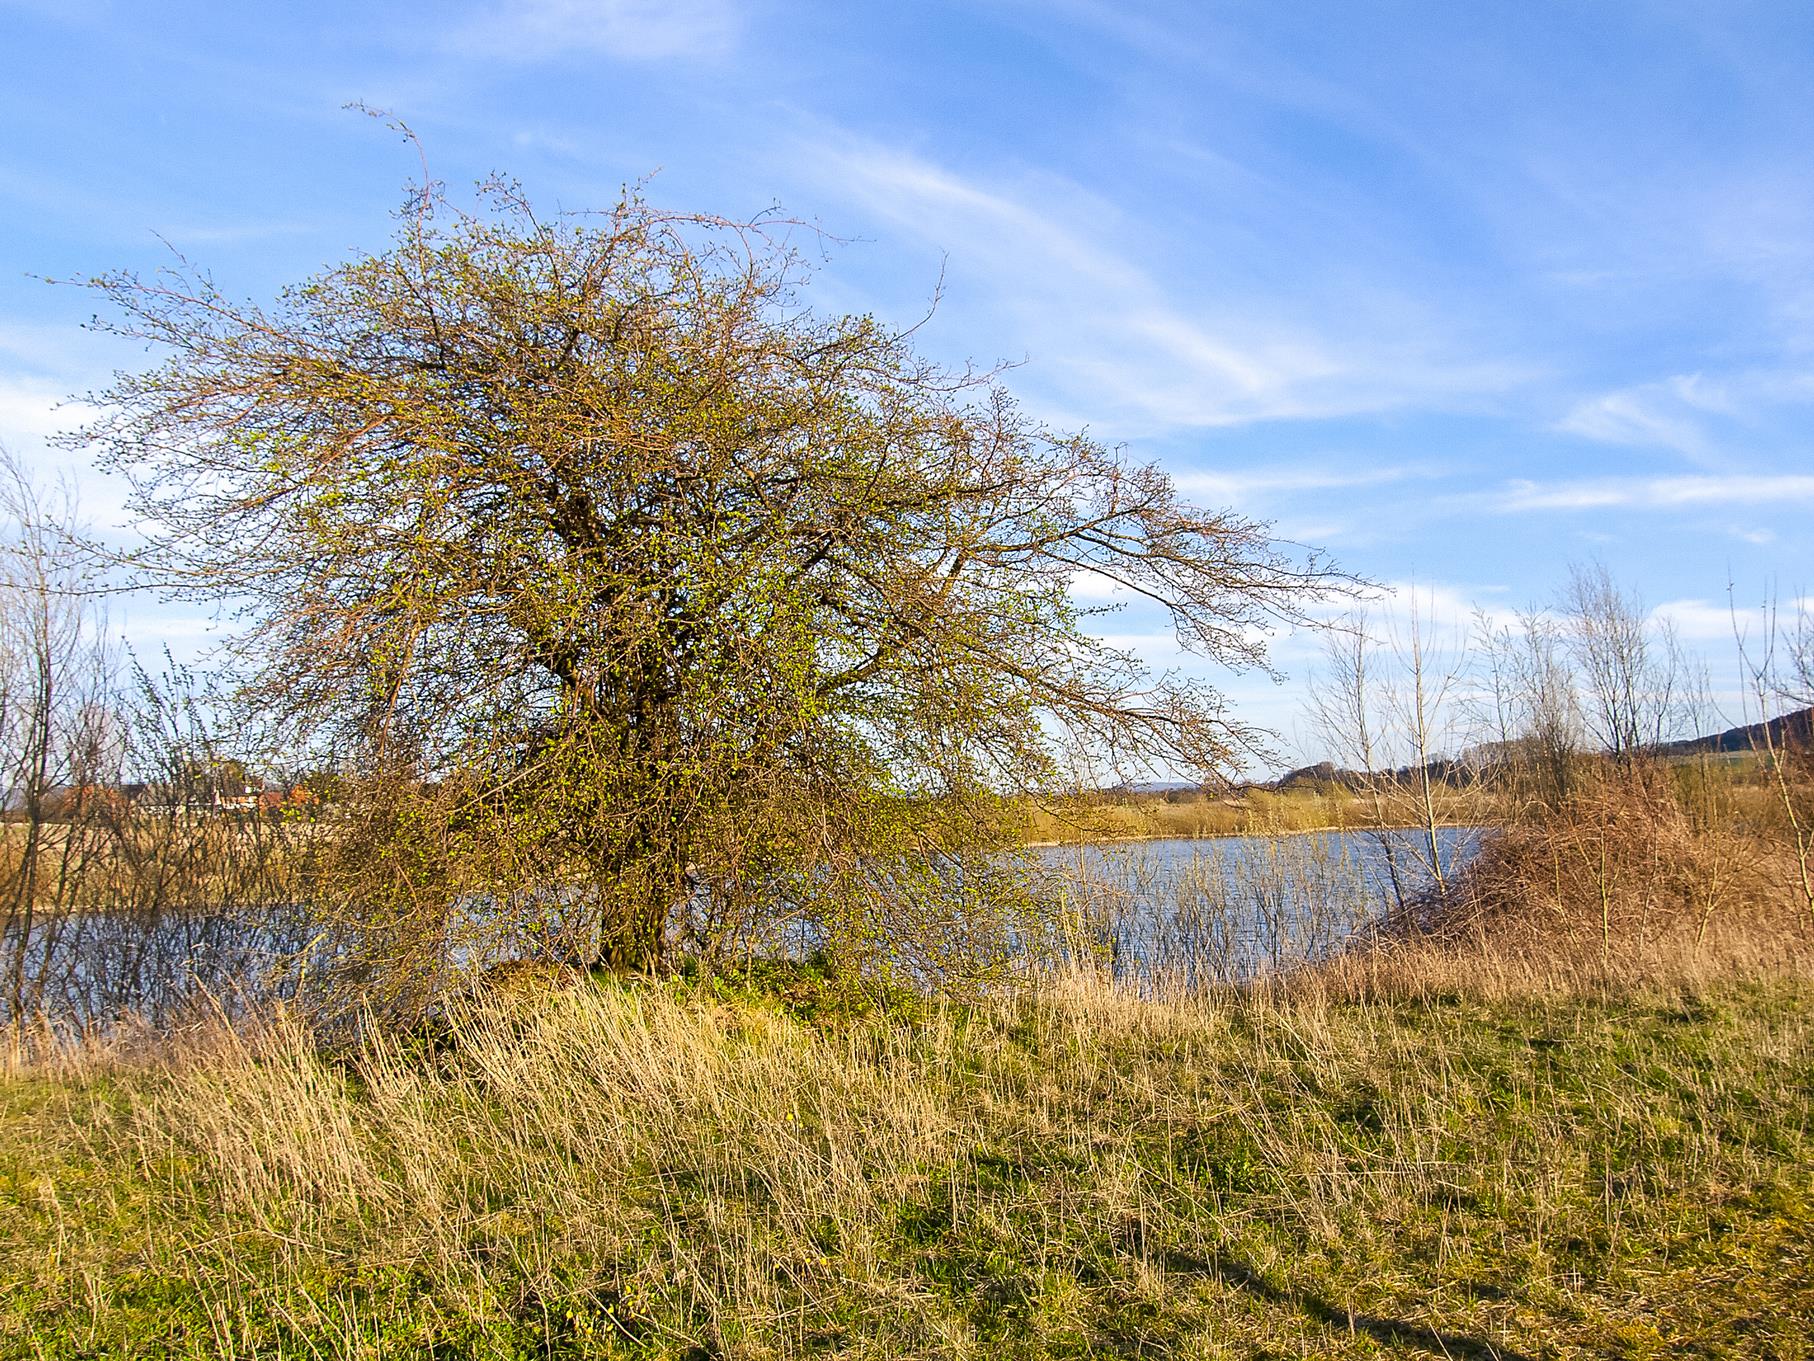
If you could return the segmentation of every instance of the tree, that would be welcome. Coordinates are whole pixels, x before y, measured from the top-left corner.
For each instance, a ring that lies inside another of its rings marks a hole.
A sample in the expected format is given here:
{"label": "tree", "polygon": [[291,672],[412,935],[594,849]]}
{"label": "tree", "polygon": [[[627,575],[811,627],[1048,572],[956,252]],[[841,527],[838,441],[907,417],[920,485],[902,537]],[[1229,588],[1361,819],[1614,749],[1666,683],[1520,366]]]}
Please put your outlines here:
{"label": "tree", "polygon": [[1457,639],[1445,646],[1435,636],[1434,600],[1420,600],[1414,587],[1407,597],[1403,627],[1387,627],[1384,639],[1374,636],[1364,609],[1351,612],[1326,637],[1324,666],[1311,691],[1312,720],[1335,759],[1350,767],[1369,806],[1370,832],[1379,848],[1394,907],[1402,911],[1426,891],[1445,898],[1453,866],[1442,842],[1443,822],[1436,787],[1456,765],[1445,753],[1452,735],[1454,695],[1465,670],[1466,654]]}
{"label": "tree", "polygon": [[29,956],[61,924],[41,925],[44,909],[63,906],[67,882],[88,858],[88,841],[71,827],[58,832],[51,822],[75,823],[98,802],[118,736],[104,701],[113,660],[101,621],[81,592],[83,581],[63,526],[74,516],[74,496],[67,487],[41,489],[7,450],[0,450],[0,806],[15,825],[0,847],[0,959],[6,960],[10,1016],[21,1017],[36,979]]}
{"label": "tree", "polygon": [[1498,623],[1483,612],[1476,616],[1474,643],[1484,663],[1484,684],[1474,706],[1489,742],[1487,767],[1507,782],[1512,793],[1554,811],[1563,808],[1574,786],[1576,761],[1582,748],[1580,705],[1560,623],[1535,609],[1518,612],[1513,623]]}
{"label": "tree", "polygon": [[[1220,664],[1264,664],[1261,631],[1340,579],[1270,541],[1261,524],[1183,504],[1165,474],[1082,436],[1053,433],[1027,417],[992,375],[941,370],[873,317],[814,315],[786,223],[664,214],[629,194],[608,214],[542,219],[511,184],[491,182],[469,212],[424,186],[387,250],[337,266],[263,307],[235,302],[186,262],[148,279],[122,274],[87,281],[113,304],[110,327],[162,349],[160,365],[118,378],[87,437],[130,482],[148,541],[131,559],[145,583],[238,610],[252,699],[372,786],[432,793],[448,894],[509,872],[557,883],[597,905],[609,957],[650,965],[669,947],[676,907],[706,885],[712,905],[814,903],[821,938],[886,935],[886,908],[916,902],[913,874],[978,841],[992,799],[1049,783],[1076,749],[1126,768],[1225,769],[1254,738],[1207,684],[1143,669],[1091,635],[1067,588],[1080,571],[1105,577],[1164,607],[1185,646]],[[848,922],[826,924],[833,884]]]}
{"label": "tree", "polygon": [[1693,704],[1688,664],[1669,621],[1649,619],[1639,597],[1621,590],[1603,563],[1573,565],[1560,609],[1584,692],[1586,722],[1607,753],[1625,763],[1663,743]]}

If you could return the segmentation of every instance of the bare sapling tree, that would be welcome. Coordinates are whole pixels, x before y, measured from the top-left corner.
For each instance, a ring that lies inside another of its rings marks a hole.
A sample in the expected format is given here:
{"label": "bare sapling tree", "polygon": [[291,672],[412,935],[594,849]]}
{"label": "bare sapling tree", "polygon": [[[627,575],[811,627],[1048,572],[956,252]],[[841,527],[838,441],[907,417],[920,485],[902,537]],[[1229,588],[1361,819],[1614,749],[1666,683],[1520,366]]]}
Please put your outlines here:
{"label": "bare sapling tree", "polygon": [[40,980],[32,962],[62,926],[56,915],[95,852],[81,825],[107,795],[109,774],[117,767],[118,732],[107,704],[114,661],[101,622],[88,596],[69,527],[74,513],[73,494],[67,487],[43,490],[11,456],[0,450],[0,760],[0,805],[8,815],[4,848],[4,913],[0,934],[9,966],[10,1015],[20,1016]]}
{"label": "bare sapling tree", "polygon": [[1067,585],[1090,571],[1162,607],[1188,650],[1231,667],[1264,663],[1259,633],[1341,582],[1322,561],[1276,545],[1258,523],[1185,503],[1162,470],[1028,418],[992,375],[943,370],[875,317],[815,315],[789,223],[663,213],[632,193],[604,214],[540,217],[514,185],[497,181],[466,211],[428,184],[414,194],[394,242],[256,305],[233,299],[195,268],[93,279],[120,331],[162,351],[158,367],[119,377],[87,439],[128,479],[149,540],[130,562],[147,585],[239,610],[249,698],[365,784],[365,851],[334,888],[361,919],[439,911],[534,884],[597,913],[604,960],[654,968],[689,936],[700,950],[783,911],[810,917],[809,938],[880,961],[929,957],[985,921],[992,862],[977,856],[999,796],[1049,784],[1069,748],[1124,766],[1216,772],[1252,737],[1208,683],[1148,671],[1090,634]]}
{"label": "bare sapling tree", "polygon": [[1602,562],[1574,565],[1560,605],[1569,646],[1580,680],[1585,720],[1595,739],[1619,763],[1628,763],[1668,739],[1680,725],[1692,701],[1686,658],[1670,621],[1649,616],[1639,597],[1620,588]]}
{"label": "bare sapling tree", "polygon": [[1440,647],[1432,636],[1434,609],[1412,593],[1405,621],[1374,637],[1364,610],[1350,613],[1326,636],[1324,668],[1311,687],[1314,723],[1335,759],[1354,770],[1370,808],[1372,828],[1396,906],[1402,911],[1425,886],[1446,897],[1451,870],[1443,844],[1440,785],[1448,783],[1456,704],[1468,657],[1457,641]]}
{"label": "bare sapling tree", "polygon": [[1452,761],[1456,697],[1468,663],[1465,646],[1458,637],[1443,643],[1434,637],[1434,602],[1421,603],[1413,586],[1404,622],[1388,632],[1397,681],[1386,689],[1385,698],[1394,726],[1402,733],[1423,866],[1439,899],[1447,897],[1449,875],[1439,837],[1441,819],[1437,804],[1436,785],[1447,782]]}
{"label": "bare sapling tree", "polygon": [[18,464],[0,453],[0,805],[5,814],[0,852],[0,1020],[84,1024],[129,1011],[143,1015],[180,1008],[200,986],[258,985],[250,971],[226,969],[228,952],[254,942],[264,961],[281,955],[276,917],[296,896],[284,872],[283,828],[256,806],[239,812],[222,807],[218,771],[245,768],[241,759],[226,756],[201,730],[192,694],[134,671],[113,638],[69,486],[43,486]]}
{"label": "bare sapling tree", "polygon": [[1365,610],[1355,610],[1336,622],[1324,636],[1324,668],[1310,680],[1311,720],[1331,758],[1358,778],[1360,794],[1368,805],[1369,831],[1378,846],[1394,907],[1402,910],[1410,896],[1405,867],[1401,865],[1399,846],[1389,830],[1394,826],[1388,741],[1378,709],[1378,642],[1370,635]]}
{"label": "bare sapling tree", "polygon": [[1599,897],[1602,957],[1611,957],[1615,904],[1623,891],[1621,879],[1633,878],[1644,887],[1643,916],[1647,922],[1653,905],[1650,889],[1658,880],[1658,846],[1649,846],[1649,865],[1639,872],[1621,860],[1616,811],[1626,800],[1642,807],[1650,797],[1643,760],[1693,720],[1703,688],[1670,620],[1648,612],[1637,594],[1620,589],[1604,563],[1573,566],[1560,610],[1577,676],[1586,727],[1608,756],[1619,781],[1606,783],[1599,793],[1603,816],[1587,819],[1573,846]]}
{"label": "bare sapling tree", "polygon": [[1773,594],[1765,599],[1759,613],[1759,636],[1751,638],[1737,607],[1735,589],[1729,584],[1733,633],[1745,685],[1744,718],[1753,735],[1753,745],[1789,832],[1794,854],[1796,885],[1807,920],[1814,925],[1814,789],[1814,717],[1808,707],[1814,700],[1814,624],[1806,599],[1797,599],[1794,624],[1783,624],[1780,600]]}
{"label": "bare sapling tree", "polygon": [[1582,719],[1573,674],[1568,661],[1561,624],[1554,617],[1536,610],[1522,610],[1506,623],[1477,612],[1474,627],[1474,650],[1481,660],[1479,680],[1472,706],[1476,725],[1485,742],[1481,764],[1514,799],[1553,811],[1562,807],[1574,787],[1576,765],[1583,747]]}

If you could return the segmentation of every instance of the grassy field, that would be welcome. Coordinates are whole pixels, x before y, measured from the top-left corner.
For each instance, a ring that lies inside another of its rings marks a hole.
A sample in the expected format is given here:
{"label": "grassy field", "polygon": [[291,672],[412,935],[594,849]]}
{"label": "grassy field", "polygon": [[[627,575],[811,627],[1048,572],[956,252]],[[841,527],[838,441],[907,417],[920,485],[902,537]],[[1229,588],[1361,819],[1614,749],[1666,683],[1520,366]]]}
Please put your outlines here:
{"label": "grassy field", "polygon": [[201,1038],[156,1058],[109,1051],[15,1060],[0,1082],[0,1351],[9,1356],[509,1357],[1066,1356],[1805,1357],[1814,1350],[1814,981],[1792,975],[1673,983],[1500,977],[1454,963],[1399,971],[1396,983],[1205,1001],[1145,1001],[1078,979],[1009,1000],[874,1011],[833,1006],[821,991],[595,983],[471,1013],[437,1043],[391,1041],[333,1061],[282,1027],[253,1043]]}
{"label": "grassy field", "polygon": [[[1305,788],[1282,791],[1250,788],[1219,796],[1194,791],[1171,794],[1101,794],[1049,806],[1027,802],[1016,808],[1013,817],[1019,837],[1034,845],[1124,840],[1284,834],[1305,831],[1375,827],[1381,824],[1375,803],[1338,787]],[[1478,825],[1503,821],[1507,812],[1504,801],[1485,790],[1443,788],[1437,800],[1439,821],[1451,825]]]}

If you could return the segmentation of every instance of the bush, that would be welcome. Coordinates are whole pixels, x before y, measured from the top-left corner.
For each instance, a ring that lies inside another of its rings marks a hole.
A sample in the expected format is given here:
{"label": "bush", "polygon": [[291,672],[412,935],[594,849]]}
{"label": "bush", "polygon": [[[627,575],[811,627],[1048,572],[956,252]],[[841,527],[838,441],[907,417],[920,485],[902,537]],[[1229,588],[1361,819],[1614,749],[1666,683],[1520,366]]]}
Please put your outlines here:
{"label": "bush", "polygon": [[1697,768],[1634,761],[1608,764],[1587,778],[1559,806],[1513,822],[1492,838],[1442,899],[1420,902],[1406,926],[1433,938],[1490,937],[1505,943],[1595,945],[1604,954],[1673,937],[1701,944],[1720,936],[1805,938],[1810,924],[1792,885],[1795,846],[1766,801],[1745,799],[1746,788]]}

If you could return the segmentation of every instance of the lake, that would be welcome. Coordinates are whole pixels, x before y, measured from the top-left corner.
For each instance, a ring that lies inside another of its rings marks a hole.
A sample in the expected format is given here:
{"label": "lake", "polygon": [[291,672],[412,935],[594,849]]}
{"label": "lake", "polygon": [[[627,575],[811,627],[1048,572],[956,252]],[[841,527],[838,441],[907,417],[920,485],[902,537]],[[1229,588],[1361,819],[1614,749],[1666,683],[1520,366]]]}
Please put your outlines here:
{"label": "lake", "polygon": [[[1235,982],[1335,952],[1379,922],[1393,908],[1428,891],[1436,878],[1426,837],[1417,831],[1316,832],[1285,835],[1161,840],[1040,848],[1041,859],[1075,888],[1091,946],[1119,976],[1173,973],[1188,982]],[[1486,829],[1460,827],[1439,829],[1435,859],[1446,879],[1465,864],[1481,846]]]}
{"label": "lake", "polygon": [[[1427,846],[1413,833],[1318,832],[1287,835],[1165,840],[1038,848],[1031,852],[1062,902],[1059,949],[1103,962],[1121,977],[1177,976],[1194,983],[1236,982],[1337,951],[1381,918],[1392,905],[1429,887],[1432,877]],[[124,913],[88,912],[40,918],[27,939],[16,930],[0,934],[0,1022],[12,1016],[17,995],[25,1009],[73,1026],[101,1023],[132,1013],[159,1025],[196,1006],[233,1012],[270,995],[289,993],[306,971],[319,974],[331,951],[301,908],[278,906],[251,913],[170,913],[152,919]],[[1439,833],[1438,852],[1445,874],[1464,863],[1480,845],[1481,829],[1449,828]],[[494,939],[481,955],[450,947],[445,974],[497,960],[500,948]]]}

